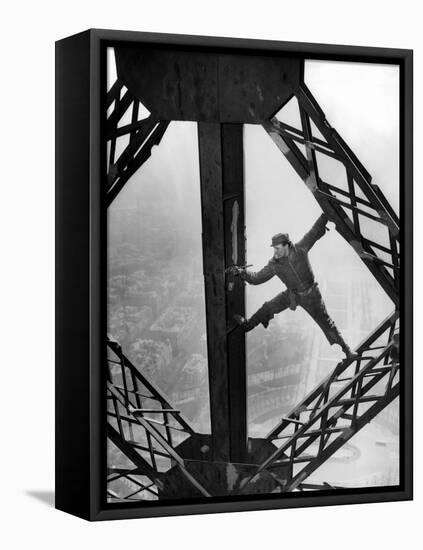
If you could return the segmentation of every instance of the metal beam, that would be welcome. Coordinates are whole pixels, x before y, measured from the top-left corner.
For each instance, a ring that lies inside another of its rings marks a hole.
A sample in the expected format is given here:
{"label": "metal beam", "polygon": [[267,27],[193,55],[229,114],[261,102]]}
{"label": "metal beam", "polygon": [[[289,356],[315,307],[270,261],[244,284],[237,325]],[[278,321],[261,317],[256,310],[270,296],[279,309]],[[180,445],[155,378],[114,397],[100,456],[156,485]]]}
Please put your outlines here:
{"label": "metal beam", "polygon": [[[314,146],[310,141],[311,137],[309,124],[311,116],[303,109],[300,102],[300,112],[305,129],[302,133],[307,144],[307,159],[303,154],[292,139],[287,136],[280,122],[275,117],[263,123],[264,128],[312,193],[324,212],[328,214],[329,219],[335,222],[338,233],[350,244],[397,307],[399,303],[399,295],[395,285],[394,277],[389,274],[382,261],[375,261],[377,254],[363,236],[356,232],[356,227],[350,219],[344,209],[345,205],[352,208],[349,204],[341,201],[331,194],[334,187],[327,184],[318,176],[316,158],[314,152]],[[386,225],[386,230],[391,229],[390,215],[386,214],[382,219],[379,214],[384,211],[382,202],[377,198],[372,188],[368,199],[378,215],[377,219]],[[344,161],[348,163],[353,156],[351,152],[348,157],[344,156]],[[363,180],[364,189],[372,187],[370,183]],[[342,157],[343,149],[338,147],[337,152]],[[365,211],[359,211],[367,217],[373,217]],[[320,125],[319,120],[314,120],[315,124]],[[348,194],[349,198],[353,201],[354,197]],[[336,150],[336,141],[334,146]]]}
{"label": "metal beam", "polygon": [[[244,494],[250,484],[261,472],[279,464],[288,463],[294,464],[305,463],[304,467],[287,484],[285,490],[290,491],[296,488],[341,446],[392,401],[399,393],[399,381],[393,387],[392,382],[399,371],[398,366],[391,358],[393,342],[392,336],[399,313],[395,312],[382,322],[357,349],[358,357],[354,360],[355,366],[354,373],[341,379],[338,377],[352,365],[352,360],[339,363],[337,369],[314,390],[268,434],[268,441],[283,440],[282,444],[260,466],[252,477],[245,481],[241,490]],[[304,453],[317,439],[320,439],[318,452],[314,455]],[[387,344],[380,349],[371,346],[382,335],[386,336]],[[363,411],[360,405],[372,404],[369,409]],[[340,426],[336,424],[342,419],[349,422]],[[382,388],[378,384],[383,380],[387,383]],[[331,436],[335,436],[334,441],[330,441]],[[329,391],[334,387],[334,392]],[[368,393],[373,389],[373,394]]]}
{"label": "metal beam", "polygon": [[161,487],[162,485],[160,473],[154,470],[150,465],[134,448],[134,447],[121,437],[118,431],[117,432],[109,422],[107,425],[107,436],[119,449],[124,455],[134,463],[143,475],[145,475],[158,486]]}
{"label": "metal beam", "polygon": [[[247,458],[247,391],[246,368],[245,335],[242,330],[231,330],[231,323],[235,313],[245,315],[245,294],[244,285],[239,281],[233,281],[227,275],[226,286],[226,315],[228,328],[227,337],[228,385],[229,418],[230,422],[230,458],[232,462],[244,462]],[[243,266],[246,262],[245,252],[244,215],[244,175],[243,124],[222,124],[223,196],[224,203],[225,263],[226,267],[234,264]]]}
{"label": "metal beam", "polygon": [[203,247],[203,265],[205,281],[208,345],[209,379],[212,434],[213,460],[241,462],[245,460],[247,447],[245,351],[245,338],[239,331],[230,331],[232,313],[244,313],[244,288],[237,285],[226,286],[225,269],[228,265],[245,262],[244,228],[242,124],[198,123],[200,160],[200,172],[202,197]]}

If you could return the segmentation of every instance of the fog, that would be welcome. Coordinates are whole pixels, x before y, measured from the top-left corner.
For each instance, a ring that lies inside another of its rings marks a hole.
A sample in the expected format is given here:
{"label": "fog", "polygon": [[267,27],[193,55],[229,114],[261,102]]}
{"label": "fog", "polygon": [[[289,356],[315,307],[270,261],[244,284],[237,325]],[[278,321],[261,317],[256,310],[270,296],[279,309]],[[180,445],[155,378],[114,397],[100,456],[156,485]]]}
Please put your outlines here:
{"label": "fog", "polygon": [[[151,377],[183,412],[198,431],[210,431],[208,395],[204,289],[201,240],[201,210],[197,132],[195,122],[171,122],[159,146],[154,148],[151,157],[129,181],[108,210],[108,331],[121,342],[128,357]],[[399,207],[399,156],[398,69],[394,66],[312,61],[306,63],[305,80],[329,120],[360,159],[397,212]],[[331,347],[318,326],[300,307],[294,312],[286,311],[275,318],[267,330],[260,326],[247,336],[248,412],[250,435],[262,436],[328,372],[333,368],[342,355],[335,345]],[[261,126],[245,125],[244,130],[247,261],[259,269],[269,260],[271,235],[287,231],[294,242],[302,237],[322,211],[311,193]],[[393,309],[393,305],[354,251],[332,228],[311,250],[310,259],[329,311],[347,341],[353,348]],[[363,485],[379,482],[382,474],[384,483],[395,483],[398,467],[397,404],[393,404],[383,418],[351,440],[351,452],[345,461],[345,449],[325,464],[323,473],[316,472],[314,479]],[[246,307],[249,316],[265,301],[285,289],[280,281],[275,278],[263,285],[246,288]],[[336,184],[342,176],[338,166],[328,162],[322,165],[325,181]],[[369,429],[376,431],[389,447],[389,454],[375,447]],[[113,55],[109,56],[109,87],[114,79]],[[126,139],[120,137],[116,154],[125,147]],[[297,115],[291,104],[288,115],[294,121]]]}

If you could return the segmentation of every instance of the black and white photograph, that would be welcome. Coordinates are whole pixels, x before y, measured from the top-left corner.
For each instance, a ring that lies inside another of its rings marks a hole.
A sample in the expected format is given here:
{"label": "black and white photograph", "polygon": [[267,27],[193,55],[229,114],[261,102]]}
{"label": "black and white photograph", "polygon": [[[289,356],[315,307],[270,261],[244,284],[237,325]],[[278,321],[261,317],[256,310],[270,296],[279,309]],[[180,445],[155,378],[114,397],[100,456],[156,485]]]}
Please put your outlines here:
{"label": "black and white photograph", "polygon": [[2,316],[1,469],[1,547],[7,550],[266,550],[275,546],[295,550],[414,550],[418,545],[423,504],[423,413],[420,335],[423,327],[420,248],[423,239],[421,133],[423,82],[421,17],[418,2],[318,1],[163,0],[159,2],[96,0],[22,2],[5,4],[2,14],[2,119],[1,301]]}
{"label": "black and white photograph", "polygon": [[397,488],[401,485],[400,448],[401,311],[400,270],[400,69],[398,64],[332,60],[261,52],[196,51],[131,43],[107,45],[104,106],[107,238],[107,419],[107,477],[103,481],[109,505],[173,500],[194,502],[221,497],[236,499],[248,496],[333,494],[358,489]]}

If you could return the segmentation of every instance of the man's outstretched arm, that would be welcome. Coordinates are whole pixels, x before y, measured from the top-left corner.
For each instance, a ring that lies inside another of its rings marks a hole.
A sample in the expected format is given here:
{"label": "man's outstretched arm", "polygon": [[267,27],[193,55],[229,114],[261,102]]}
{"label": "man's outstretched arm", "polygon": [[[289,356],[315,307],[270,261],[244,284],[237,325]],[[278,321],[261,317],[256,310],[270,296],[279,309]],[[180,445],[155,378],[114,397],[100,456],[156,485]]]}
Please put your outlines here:
{"label": "man's outstretched arm", "polygon": [[250,284],[256,285],[261,284],[271,279],[275,275],[275,271],[272,260],[270,260],[267,265],[260,270],[256,272],[252,272],[245,269],[239,269],[239,276]]}
{"label": "man's outstretched arm", "polygon": [[303,248],[307,253],[319,238],[320,239],[325,233],[326,229],[326,225],[329,220],[328,216],[324,212],[317,220],[312,227],[296,245],[298,248]]}

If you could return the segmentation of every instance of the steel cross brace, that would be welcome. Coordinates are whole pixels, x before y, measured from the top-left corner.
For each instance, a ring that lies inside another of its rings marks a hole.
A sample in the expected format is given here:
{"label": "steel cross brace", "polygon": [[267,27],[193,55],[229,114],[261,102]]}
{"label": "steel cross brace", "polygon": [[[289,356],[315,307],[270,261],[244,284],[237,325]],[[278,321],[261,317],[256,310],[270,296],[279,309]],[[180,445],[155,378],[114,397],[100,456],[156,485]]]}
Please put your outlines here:
{"label": "steel cross brace", "polygon": [[[136,100],[118,79],[107,94],[106,107],[109,108],[114,105],[113,109],[107,118],[106,129],[106,136],[110,144],[108,159],[107,182],[106,198],[108,206],[112,203],[129,179],[145,162],[151,155],[152,147],[159,144],[170,122],[155,120],[150,116],[142,120],[138,120],[140,102]],[[129,141],[117,159],[116,157],[116,145],[119,138],[129,135]],[[119,123],[128,109],[132,110],[131,123],[118,127]]]}
{"label": "steel cross brace", "polygon": [[[245,493],[248,486],[263,470],[268,470],[276,466],[289,463],[293,466],[302,463],[307,464],[285,485],[285,491],[291,491],[298,487],[302,482],[348,440],[373,418],[399,394],[399,363],[390,359],[393,343],[393,335],[398,319],[398,313],[394,312],[381,323],[357,348],[358,357],[353,361],[340,362],[336,370],[336,377],[331,374],[298,405],[268,434],[267,439],[274,443],[279,440],[284,442],[275,452],[262,463],[253,476],[247,479],[239,492]],[[319,443],[317,454],[308,456],[305,452],[317,439]],[[372,346],[379,338],[386,336],[387,342],[382,346]],[[340,376],[353,366],[354,372],[340,379]],[[359,408],[368,403],[374,403],[364,412]],[[373,387],[377,393],[368,394]],[[335,391],[334,395],[330,396],[331,389]],[[339,422],[347,420],[341,427]],[[381,352],[373,353],[381,348]],[[379,387],[384,383],[383,390]]]}
{"label": "steel cross brace", "polygon": [[[210,496],[207,492],[186,469],[183,460],[174,449],[174,442],[172,431],[188,435],[193,435],[194,431],[179,411],[174,410],[171,406],[167,397],[152,383],[142,375],[123,353],[119,344],[115,341],[109,339],[107,343],[110,355],[108,359],[108,400],[111,404],[107,412],[109,418],[107,434],[109,438],[124,455],[158,488],[162,487],[162,474],[158,468],[158,461],[162,458],[169,459],[178,466],[188,481],[204,496]],[[121,476],[135,475],[133,470],[122,470]],[[143,457],[140,452],[149,455],[149,460]],[[146,401],[150,404],[148,408],[142,405]],[[113,478],[108,480],[110,482],[116,480]],[[118,367],[113,371],[112,366]],[[151,403],[158,405],[152,407]],[[164,421],[159,421],[162,416]],[[110,496],[117,498],[115,494]]]}
{"label": "steel cross brace", "polygon": [[[185,467],[185,462],[178,454],[167,440],[158,429],[153,426],[150,422],[141,415],[136,414],[137,409],[129,402],[125,398],[123,392],[115,387],[112,383],[108,382],[108,392],[113,397],[114,401],[119,403],[124,408],[128,411],[129,415],[131,415],[136,423],[144,429],[146,434],[147,434],[164,450],[164,455],[174,461],[190,484],[198,490],[199,494],[206,496],[211,496],[202,486],[188,471]],[[154,447],[152,444],[150,449],[154,452]],[[156,483],[158,475],[155,480],[153,477],[152,481]],[[160,474],[157,470],[156,474]],[[121,432],[121,438],[123,435]]]}
{"label": "steel cross brace", "polygon": [[[304,83],[302,83],[294,97],[298,104],[302,127],[298,129],[279,121],[276,117],[262,123],[264,128],[312,193],[322,209],[336,225],[336,229],[352,247],[394,303],[399,306],[399,219],[380,189],[372,183],[370,175],[338,133],[327,121],[324,113]],[[319,162],[316,153],[328,156],[343,164],[345,168],[345,179],[347,186],[343,189],[322,180],[319,175]],[[373,220],[386,228],[387,243],[376,242],[365,235],[365,231],[360,224],[362,217]],[[325,140],[313,136],[311,122],[313,122]],[[366,199],[356,195],[356,184]],[[297,144],[305,145],[305,156]],[[350,210],[352,219],[347,215]]]}
{"label": "steel cross brace", "polygon": [[[379,188],[372,184],[370,175],[334,128],[327,121],[324,113],[303,82],[295,96],[298,104],[301,121],[301,130],[272,118],[262,125],[313,194],[322,209],[335,224],[338,231],[354,249],[397,307],[399,302],[399,219]],[[291,491],[301,486],[306,478],[342,445],[395,398],[399,392],[399,382],[391,386],[398,371],[397,363],[377,369],[380,362],[388,357],[398,313],[394,313],[380,325],[357,350],[361,355],[357,361],[355,374],[333,398],[329,399],[330,388],[340,374],[348,368],[349,362],[340,363],[335,372],[324,381],[269,434],[268,439],[288,439],[279,449],[263,463],[257,473],[268,468],[287,452],[289,457],[283,459],[292,465],[304,462],[308,464],[286,484],[285,491]],[[345,167],[348,190],[337,187],[320,179],[317,152],[341,162]],[[388,246],[365,237],[360,224],[361,215],[384,225],[388,232]],[[389,341],[382,354],[365,362],[362,355],[381,334],[389,328]],[[375,400],[365,394],[385,377],[388,377],[386,391]],[[319,450],[317,456],[307,456],[302,453],[319,438]],[[358,414],[359,405],[366,401],[375,403],[362,415]],[[337,427],[340,418],[350,419],[350,428]],[[315,124],[324,139],[313,136],[311,121]],[[304,412],[309,412],[309,420],[303,424],[300,419]],[[356,195],[355,185],[358,185],[365,199]],[[288,427],[293,429],[293,434],[280,436]],[[351,400],[341,398],[351,390]],[[297,144],[305,145],[305,156]],[[352,221],[347,214],[346,208],[352,211]],[[331,411],[337,404],[339,408],[333,415]],[[353,406],[353,415],[345,412]],[[382,253],[389,256],[388,262],[382,257]],[[248,486],[252,478],[245,483],[243,490]],[[372,379],[367,383],[363,383],[366,377]],[[335,193],[342,195],[342,201]],[[328,445],[329,439],[336,438]],[[306,440],[299,445],[301,439]]]}

